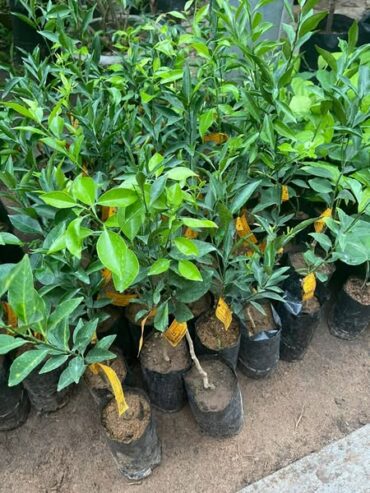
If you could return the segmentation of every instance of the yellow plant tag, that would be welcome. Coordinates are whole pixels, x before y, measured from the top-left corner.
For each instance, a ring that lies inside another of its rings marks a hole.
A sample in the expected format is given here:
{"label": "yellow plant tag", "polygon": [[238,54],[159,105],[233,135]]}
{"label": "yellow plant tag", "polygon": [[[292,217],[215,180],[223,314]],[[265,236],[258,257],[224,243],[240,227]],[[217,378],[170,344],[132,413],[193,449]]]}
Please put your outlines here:
{"label": "yellow plant tag", "polygon": [[179,323],[175,319],[164,333],[164,336],[173,347],[176,347],[181,341],[185,335],[187,330],[187,322]]}
{"label": "yellow plant tag", "polygon": [[302,300],[305,301],[312,299],[314,297],[316,286],[316,278],[314,273],[309,274],[303,278],[302,282],[302,286],[303,292]]}
{"label": "yellow plant tag", "polygon": [[137,296],[136,294],[123,294],[116,292],[118,291],[111,290],[107,290],[104,292],[104,296],[111,299],[111,304],[115,306],[124,307],[129,305],[131,300],[138,297]]}
{"label": "yellow plant tag", "polygon": [[107,285],[110,281],[112,278],[112,274],[110,270],[106,268],[104,268],[101,272],[102,276],[104,280],[104,285]]}
{"label": "yellow plant tag", "polygon": [[252,232],[248,223],[247,218],[245,214],[241,216],[236,218],[235,224],[236,230],[239,236],[239,237],[244,238],[242,237],[247,237],[248,241],[252,242],[252,243],[256,244],[258,243],[257,239],[253,233]]}
{"label": "yellow plant tag", "polygon": [[229,307],[223,298],[220,297],[218,301],[215,314],[218,319],[223,323],[225,330],[228,330],[231,324],[232,320],[232,313]]}
{"label": "yellow plant tag", "polygon": [[286,185],[282,185],[281,198],[282,202],[288,201],[289,199],[289,191],[287,186]]}
{"label": "yellow plant tag", "polygon": [[139,342],[138,354],[137,357],[139,357],[141,351],[143,346],[144,338],[144,333],[145,325],[148,319],[148,318],[153,317],[156,313],[156,308],[153,308],[146,317],[142,319],[141,324],[141,336]]}
{"label": "yellow plant tag", "polygon": [[198,232],[195,231],[188,227],[188,229],[187,227],[184,233],[184,236],[189,239],[194,239],[198,237]]}
{"label": "yellow plant tag", "polygon": [[88,170],[86,165],[84,164],[82,167],[82,172],[83,176],[87,176],[89,175]]}
{"label": "yellow plant tag", "polygon": [[214,143],[218,145],[225,143],[228,139],[228,135],[224,133],[211,133],[209,134],[204,136],[203,140],[206,144],[206,142],[210,142]]}
{"label": "yellow plant tag", "polygon": [[112,216],[117,212],[117,208],[115,207],[102,206],[101,211],[101,217],[102,221],[105,221]]}
{"label": "yellow plant tag", "polygon": [[120,416],[125,413],[128,408],[124,395],[121,382],[118,377],[115,371],[110,367],[101,363],[97,363],[89,366],[92,372],[96,374],[96,369],[101,369],[104,373],[108,380],[111,386],[113,394],[117,404],[119,417]]}
{"label": "yellow plant tag", "polygon": [[315,220],[314,226],[316,233],[321,233],[325,226],[325,218],[328,218],[332,216],[332,210],[331,208],[327,208],[320,216],[320,217],[316,222]]}
{"label": "yellow plant tag", "polygon": [[14,312],[13,310],[7,302],[3,302],[2,304],[6,317],[6,323],[12,327],[17,327],[18,321],[17,322],[17,317]]}

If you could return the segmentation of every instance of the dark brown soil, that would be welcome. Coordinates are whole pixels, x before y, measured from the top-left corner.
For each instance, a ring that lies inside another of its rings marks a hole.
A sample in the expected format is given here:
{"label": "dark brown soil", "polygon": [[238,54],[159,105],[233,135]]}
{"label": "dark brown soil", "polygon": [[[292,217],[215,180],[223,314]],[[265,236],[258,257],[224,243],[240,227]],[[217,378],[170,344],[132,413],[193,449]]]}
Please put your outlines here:
{"label": "dark brown soil", "polygon": [[209,293],[207,293],[198,300],[188,305],[193,314],[194,318],[197,318],[204,313],[210,309],[212,305],[212,295]]}
{"label": "dark brown soil", "polygon": [[[130,303],[125,309],[125,315],[129,322],[133,324],[134,325],[140,326],[141,322],[142,319],[141,319],[137,321],[135,320],[136,316],[140,311],[145,310],[149,310],[145,305],[138,303]],[[150,316],[147,320],[145,326],[149,326],[153,325],[154,316]]]}
{"label": "dark brown soil", "polygon": [[[104,373],[101,370],[98,374],[94,374],[91,370],[88,369],[84,376],[86,382],[89,387],[93,389],[106,389],[110,390],[111,386]],[[109,360],[104,363],[112,368],[116,373],[120,381],[123,382],[126,376],[127,372],[125,364],[122,355],[118,353],[113,349],[112,352],[116,352],[117,356],[114,360]]]}
{"label": "dark brown soil", "polygon": [[173,347],[160,333],[156,332],[145,340],[143,348],[141,352],[140,360],[142,365],[146,368],[153,371],[164,374],[172,372],[179,371],[186,369],[190,366],[191,362],[188,347],[184,338],[176,347]]}
{"label": "dark brown soil", "polygon": [[97,328],[97,332],[100,334],[104,334],[113,328],[113,327],[121,318],[123,314],[123,313],[122,309],[112,306],[108,306],[104,308],[104,312],[108,314],[110,318],[108,318],[99,324]]}
{"label": "dark brown soil", "polygon": [[117,409],[117,405],[114,399],[105,407],[102,413],[102,423],[110,438],[117,440],[124,443],[130,443],[139,439],[143,434],[150,420],[151,412],[150,405],[147,399],[142,395],[132,390],[125,392],[125,396],[128,407],[128,409],[123,415],[119,416]]}
{"label": "dark brown soil", "polygon": [[240,334],[240,329],[239,324],[234,317],[228,330],[225,330],[224,326],[221,321],[216,318],[214,311],[209,311],[208,313],[200,317],[196,324],[196,331],[199,338],[203,345],[213,350],[219,350],[225,348],[234,346],[237,342]]}
{"label": "dark brown soil", "polygon": [[[246,307],[244,313],[248,332],[252,335],[262,331],[272,330],[276,329],[276,324],[274,320],[271,305],[269,302],[260,303],[266,314],[264,315],[252,305]],[[253,323],[251,322],[250,317],[252,317]]]}
{"label": "dark brown soil", "polygon": [[193,396],[201,410],[206,412],[211,411],[215,412],[224,410],[229,403],[234,393],[236,382],[236,378],[232,370],[226,364],[219,360],[215,359],[201,360],[201,366],[207,373],[209,378],[209,382],[215,386],[215,389],[204,389],[203,380],[195,366],[186,374],[185,379],[187,384],[190,388]]}
{"label": "dark brown soil", "polygon": [[318,300],[314,297],[309,300],[303,301],[303,312],[305,313],[312,314],[317,313],[320,309],[320,304]]}
{"label": "dark brown soil", "polygon": [[361,304],[366,306],[370,305],[370,284],[364,284],[364,281],[358,278],[349,278],[344,286],[344,290],[351,298],[355,300]]}

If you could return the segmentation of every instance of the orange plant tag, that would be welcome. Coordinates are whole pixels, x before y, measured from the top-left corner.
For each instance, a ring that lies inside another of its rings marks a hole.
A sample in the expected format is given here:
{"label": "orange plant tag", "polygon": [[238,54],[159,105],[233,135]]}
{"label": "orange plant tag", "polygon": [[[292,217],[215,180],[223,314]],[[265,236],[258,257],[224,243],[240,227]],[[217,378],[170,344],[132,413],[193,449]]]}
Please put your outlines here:
{"label": "orange plant tag", "polygon": [[289,191],[287,186],[286,185],[282,185],[281,196],[282,203],[289,200]]}
{"label": "orange plant tag", "polygon": [[187,227],[184,233],[184,236],[189,239],[194,239],[198,237],[198,233],[190,228],[188,227]]}
{"label": "orange plant tag", "polygon": [[181,341],[185,335],[187,330],[187,322],[179,323],[175,319],[164,333],[164,336],[173,347],[176,347]]}
{"label": "orange plant tag", "polygon": [[247,237],[248,241],[252,242],[252,243],[256,244],[258,243],[257,239],[253,233],[252,232],[249,225],[245,213],[241,216],[236,218],[235,224],[236,230],[239,236],[239,237],[244,238],[242,237]]}
{"label": "orange plant tag", "polygon": [[327,208],[320,216],[320,217],[314,224],[315,231],[318,233],[322,232],[325,226],[325,218],[328,218],[332,216],[332,210],[331,208]]}
{"label": "orange plant tag", "polygon": [[102,276],[104,280],[104,285],[108,284],[112,278],[112,273],[106,268],[104,268],[101,272]]}
{"label": "orange plant tag", "polygon": [[302,286],[303,292],[302,300],[305,301],[312,299],[314,296],[315,291],[316,287],[316,278],[314,273],[309,274],[303,278],[302,282]]}
{"label": "orange plant tag", "polygon": [[218,319],[223,323],[225,330],[228,330],[231,324],[232,320],[232,313],[229,307],[223,298],[220,297],[218,301],[216,310],[215,314]]}
{"label": "orange plant tag", "polygon": [[3,302],[2,304],[6,317],[6,323],[11,326],[16,328],[18,323],[17,318],[13,310],[7,302]]}
{"label": "orange plant tag", "polygon": [[204,142],[210,142],[214,143],[218,145],[225,143],[228,139],[228,135],[224,133],[210,133],[212,134],[205,135],[203,139]]}
{"label": "orange plant tag", "polygon": [[117,208],[115,207],[102,206],[101,211],[101,217],[102,221],[105,221],[112,216],[117,212]]}
{"label": "orange plant tag", "polygon": [[122,294],[112,290],[107,290],[104,292],[104,296],[111,299],[111,304],[115,306],[124,307],[129,305],[131,300],[138,297],[137,296],[136,294]]}

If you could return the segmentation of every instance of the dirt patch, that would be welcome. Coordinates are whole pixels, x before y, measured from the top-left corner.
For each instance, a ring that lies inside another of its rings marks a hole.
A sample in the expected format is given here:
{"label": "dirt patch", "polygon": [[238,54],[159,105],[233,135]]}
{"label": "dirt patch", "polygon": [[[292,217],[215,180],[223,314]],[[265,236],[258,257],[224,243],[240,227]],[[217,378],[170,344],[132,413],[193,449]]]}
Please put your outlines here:
{"label": "dirt patch", "polygon": [[102,413],[102,423],[111,438],[124,443],[130,443],[139,439],[143,434],[150,420],[151,412],[149,401],[144,396],[132,391],[126,391],[125,396],[128,407],[128,409],[123,415],[119,416],[117,409],[117,405],[114,399],[105,407]]}
{"label": "dirt patch", "polygon": [[212,295],[209,293],[207,293],[198,300],[188,305],[189,309],[192,311],[194,318],[197,318],[204,313],[210,309],[212,305]]}
{"label": "dirt patch", "polygon": [[318,300],[314,297],[310,299],[302,302],[302,313],[306,313],[312,315],[316,313],[320,310],[320,304]]}
{"label": "dirt patch", "polygon": [[215,389],[204,389],[203,381],[197,369],[194,367],[186,374],[185,379],[199,407],[203,411],[211,411],[215,412],[224,410],[229,403],[234,393],[236,382],[235,376],[230,368],[219,360],[201,360],[202,367],[207,373],[210,381],[215,387]]}
{"label": "dirt patch", "polygon": [[190,366],[191,361],[187,345],[184,339],[180,342],[176,348],[171,345],[160,333],[156,332],[146,339],[142,350],[140,359],[143,366],[148,369],[160,373],[164,374],[172,372],[184,370]]}
{"label": "dirt patch", "polygon": [[[88,369],[84,376],[86,382],[89,387],[93,389],[104,389],[111,390],[111,386],[104,373],[101,370],[97,375]],[[116,373],[120,381],[123,382],[126,376],[127,372],[125,364],[123,358],[121,354],[112,349],[111,351],[118,355],[114,360],[107,360],[104,364],[111,367]]]}
{"label": "dirt patch", "polygon": [[108,449],[98,413],[85,386],[80,386],[68,405],[58,412],[41,417],[32,409],[29,419],[21,428],[0,435],[0,466],[1,488],[7,493],[106,493],[111,491],[129,493],[145,493],[152,491],[163,493],[234,493],[242,487],[283,467],[370,422],[370,395],[368,391],[369,373],[368,349],[370,342],[370,330],[352,342],[344,341],[330,335],[324,323],[318,328],[303,360],[295,363],[280,361],[275,373],[263,380],[252,380],[238,373],[246,416],[245,424],[239,435],[231,439],[217,440],[202,434],[196,424],[188,406],[173,415],[154,410],[158,432],[163,444],[162,464],[151,476],[140,484],[130,485],[124,482]]}
{"label": "dirt patch", "polygon": [[208,348],[214,350],[219,350],[225,348],[234,346],[237,342],[240,334],[240,329],[239,324],[234,317],[228,330],[225,330],[223,323],[218,319],[216,317],[213,311],[211,311],[200,317],[196,324],[196,332],[202,344]]}
{"label": "dirt patch", "polygon": [[351,278],[344,284],[344,291],[353,299],[361,304],[366,306],[370,305],[370,285],[364,285],[364,281],[358,278]]}
{"label": "dirt patch", "polygon": [[272,311],[271,304],[266,302],[260,304],[265,312],[263,315],[258,309],[251,305],[245,308],[245,317],[247,329],[249,334],[253,335],[263,331],[267,331],[276,329],[276,324],[274,320]]}

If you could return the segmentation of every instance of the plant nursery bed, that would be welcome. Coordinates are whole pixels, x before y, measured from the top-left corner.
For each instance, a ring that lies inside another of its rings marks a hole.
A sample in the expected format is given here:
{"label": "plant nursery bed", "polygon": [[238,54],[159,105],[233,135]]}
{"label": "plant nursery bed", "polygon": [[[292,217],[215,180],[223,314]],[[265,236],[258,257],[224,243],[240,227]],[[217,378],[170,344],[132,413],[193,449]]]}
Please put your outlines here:
{"label": "plant nursery bed", "polygon": [[109,491],[143,493],[154,491],[161,493],[234,493],[244,485],[253,482],[347,434],[369,422],[370,412],[368,349],[370,341],[369,330],[355,341],[349,342],[332,337],[323,323],[315,334],[314,339],[303,360],[295,363],[279,362],[276,372],[264,380],[251,380],[238,372],[246,413],[245,425],[238,436],[226,440],[208,438],[199,432],[187,406],[180,412],[168,415],[154,410],[159,435],[162,439],[163,457],[161,466],[155,469],[151,477],[137,484],[131,484],[119,474],[107,447],[99,422],[99,415],[86,388],[82,386],[77,389],[69,404],[56,413],[40,416],[33,411],[25,425],[14,431],[0,434],[0,475],[2,482],[1,491],[23,493],[105,493]]}

